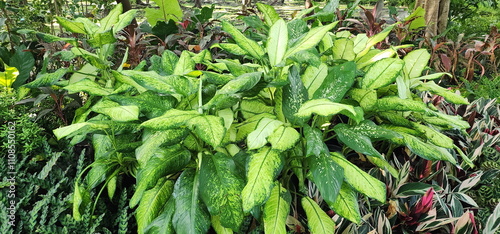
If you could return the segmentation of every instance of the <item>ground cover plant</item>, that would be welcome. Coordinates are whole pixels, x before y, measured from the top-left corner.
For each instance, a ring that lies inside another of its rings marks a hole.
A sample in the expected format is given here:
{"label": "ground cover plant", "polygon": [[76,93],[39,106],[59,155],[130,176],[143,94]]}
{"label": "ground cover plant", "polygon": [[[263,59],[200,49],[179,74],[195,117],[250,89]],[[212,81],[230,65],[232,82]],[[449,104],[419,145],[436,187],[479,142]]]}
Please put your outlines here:
{"label": "ground cover plant", "polygon": [[[428,96],[456,105],[470,105],[469,101],[457,93],[434,82],[450,74],[426,71],[432,55],[425,49],[416,49],[400,54],[407,45],[383,46],[396,24],[366,33],[341,30],[334,0],[323,9],[313,8],[298,12],[291,21],[282,19],[271,6],[257,3],[258,14],[242,17],[238,23],[225,21],[220,22],[221,33],[193,39],[196,49],[186,43],[167,47],[158,54],[139,56],[133,52],[131,37],[141,34],[127,28],[138,11],[124,11],[119,4],[97,23],[83,17],[72,19],[57,17],[58,23],[73,36],[56,36],[33,30],[20,30],[20,34],[35,35],[45,43],[66,42],[66,48],[59,53],[67,63],[50,71],[50,58],[34,80],[21,86],[37,94],[42,90],[54,90],[80,103],[70,116],[71,124],[53,130],[57,143],[75,146],[87,145],[91,153],[88,168],[78,164],[71,195],[66,197],[72,208],[72,220],[78,227],[115,232],[159,233],[254,232],[368,233],[375,230],[381,233],[441,232],[472,233],[484,230],[495,231],[500,208],[488,207],[489,212],[477,223],[475,214],[480,208],[474,198],[497,196],[485,193],[479,178],[495,179],[497,169],[472,174],[464,170],[476,170],[478,157],[456,142],[455,135],[466,136],[469,129],[483,129],[429,100]],[[98,215],[107,208],[101,206],[107,201],[115,202],[120,213]],[[117,230],[97,226],[108,215],[114,218]],[[194,22],[202,36],[210,19]],[[9,88],[15,78],[4,72],[5,87]],[[125,46],[120,49],[123,29],[127,29]],[[178,39],[190,34],[178,30]],[[60,156],[53,156],[48,165],[55,163]],[[157,34],[155,41],[168,42]],[[125,51],[122,57],[116,55],[117,51]],[[134,221],[129,220],[133,209]]]}

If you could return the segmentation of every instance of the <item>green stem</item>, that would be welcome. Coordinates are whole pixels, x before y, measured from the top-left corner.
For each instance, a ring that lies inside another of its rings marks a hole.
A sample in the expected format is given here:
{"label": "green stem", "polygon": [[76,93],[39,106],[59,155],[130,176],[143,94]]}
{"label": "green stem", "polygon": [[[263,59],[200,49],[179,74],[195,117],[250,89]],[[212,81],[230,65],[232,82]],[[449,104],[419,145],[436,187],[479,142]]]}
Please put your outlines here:
{"label": "green stem", "polygon": [[203,114],[203,108],[202,91],[203,83],[201,77],[199,80],[198,98],[198,112],[201,114]]}

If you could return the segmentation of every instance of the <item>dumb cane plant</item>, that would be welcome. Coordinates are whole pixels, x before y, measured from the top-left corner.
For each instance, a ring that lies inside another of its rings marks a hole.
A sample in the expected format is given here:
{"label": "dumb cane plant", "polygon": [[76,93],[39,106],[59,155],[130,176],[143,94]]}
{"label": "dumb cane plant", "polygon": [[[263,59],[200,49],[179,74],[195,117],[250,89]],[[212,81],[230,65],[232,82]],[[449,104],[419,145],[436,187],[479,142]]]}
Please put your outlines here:
{"label": "dumb cane plant", "polygon": [[[232,36],[232,43],[221,43],[215,46],[241,56],[241,60],[220,59],[214,60],[207,49],[197,54],[185,51],[179,56],[169,50],[152,58],[153,63],[147,68],[144,63],[133,70],[112,70],[106,82],[84,78],[75,82],[57,81],[69,93],[87,92],[90,97],[82,108],[78,110],[73,124],[53,131],[58,138],[72,138],[72,144],[89,138],[95,150],[94,160],[83,180],[76,181],[74,196],[74,217],[79,219],[82,207],[91,202],[88,193],[101,185],[99,194],[106,189],[110,198],[120,186],[120,177],[127,173],[136,177],[135,192],[128,205],[136,208],[136,217],[139,233],[206,233],[211,227],[218,233],[248,231],[257,225],[267,233],[286,233],[287,224],[294,223],[300,227],[299,212],[305,212],[307,227],[312,233],[334,233],[335,223],[322,208],[321,199],[338,214],[355,223],[363,222],[358,207],[359,194],[380,203],[386,203],[386,186],[350,161],[354,155],[362,156],[394,177],[398,177],[398,171],[385,160],[397,146],[406,146],[415,155],[431,160],[445,160],[452,166],[458,164],[453,141],[439,131],[445,129],[466,129],[468,124],[456,117],[443,114],[426,104],[417,95],[423,91],[435,93],[454,103],[468,103],[462,97],[425,80],[437,79],[444,74],[420,76],[430,58],[426,50],[417,50],[400,59],[396,57],[396,49],[382,51],[372,48],[389,34],[391,27],[370,38],[362,34],[354,36],[344,32],[331,33],[336,23],[322,25],[318,21],[310,28],[304,18],[308,11],[300,12],[293,21],[285,22],[269,5],[257,4],[263,15],[265,37],[260,41],[250,39],[230,23],[222,21],[222,29]],[[463,155],[464,167],[471,164]]]}

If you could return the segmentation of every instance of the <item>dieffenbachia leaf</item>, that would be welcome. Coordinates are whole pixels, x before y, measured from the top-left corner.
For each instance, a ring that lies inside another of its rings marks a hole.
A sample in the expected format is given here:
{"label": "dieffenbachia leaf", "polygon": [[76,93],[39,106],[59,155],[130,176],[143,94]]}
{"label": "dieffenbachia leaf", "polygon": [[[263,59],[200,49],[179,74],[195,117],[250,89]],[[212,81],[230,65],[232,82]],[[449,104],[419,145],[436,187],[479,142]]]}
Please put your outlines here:
{"label": "dieffenbachia leaf", "polygon": [[449,90],[438,85],[433,81],[430,81],[425,83],[421,83],[416,89],[420,91],[428,91],[432,93],[433,94],[438,95],[444,97],[446,101],[456,104],[469,104],[468,100],[460,95],[452,92]]}
{"label": "dieffenbachia leaf", "polygon": [[420,101],[416,101],[408,99],[402,99],[398,97],[394,96],[388,96],[390,97],[385,97],[377,100],[375,107],[378,111],[409,111],[422,112],[426,112],[428,109],[424,102]]}
{"label": "dieffenbachia leaf", "polygon": [[352,99],[356,100],[365,111],[371,111],[374,107],[376,103],[377,99],[377,91],[372,89],[360,89],[354,88],[349,91],[349,95]]}
{"label": "dieffenbachia leaf", "polygon": [[103,88],[98,84],[95,82],[88,79],[84,79],[80,81],[69,85],[64,87],[70,94],[75,93],[81,92],[85,92],[91,95],[101,96],[105,96],[111,94],[113,90],[105,88]]}
{"label": "dieffenbachia leaf", "polygon": [[217,94],[232,94],[249,90],[252,88],[259,82],[262,75],[262,72],[254,72],[252,73],[247,73],[243,74],[232,80],[231,80],[226,84],[219,90],[218,89]]}
{"label": "dieffenbachia leaf", "polygon": [[147,227],[142,230],[146,234],[170,234],[174,233],[174,229],[172,223],[172,219],[175,209],[175,204],[174,200],[171,195],[164,207],[164,210],[162,214],[161,214],[152,221],[150,223]]}
{"label": "dieffenbachia leaf", "polygon": [[267,139],[269,143],[271,143],[273,149],[281,151],[285,151],[294,147],[300,138],[300,134],[294,128],[281,125],[277,128],[275,130]]}
{"label": "dieffenbachia leaf", "polygon": [[230,53],[231,54],[243,56],[245,55],[249,55],[249,53],[236,44],[232,43],[219,43],[221,44],[216,44],[211,47],[218,47]]}
{"label": "dieffenbachia leaf", "polygon": [[147,164],[149,160],[159,149],[161,145],[170,146],[180,143],[187,136],[189,132],[185,129],[181,128],[182,129],[170,129],[158,131],[147,129],[143,130],[142,140],[143,144],[136,148],[135,152],[136,158],[139,164],[139,167],[143,167]]}
{"label": "dieffenbachia leaf", "polygon": [[73,214],[73,218],[79,222],[82,218],[82,213],[85,207],[89,204],[90,200],[90,194],[85,188],[85,187],[76,182],[75,185],[75,190],[74,188],[72,203],[73,201],[73,210],[72,208]]}
{"label": "dieffenbachia leaf", "polygon": [[346,145],[357,152],[368,155],[376,157],[382,158],[382,155],[373,147],[372,140],[367,136],[353,129],[353,127],[349,125],[340,123],[335,126],[334,129],[335,133],[337,133],[337,138]]}
{"label": "dieffenbachia leaf", "polygon": [[209,211],[212,216],[219,216],[222,226],[233,229],[238,231],[244,217],[241,197],[240,193],[244,186],[244,180],[240,177],[232,158],[222,153],[217,153],[213,155],[204,154],[202,162],[200,170],[200,194]]}
{"label": "dieffenbachia leaf", "polygon": [[300,51],[309,49],[317,45],[325,35],[327,32],[331,30],[337,25],[338,21],[327,25],[313,28],[304,36],[291,48],[286,52],[285,57],[286,58],[290,57],[291,56]]}
{"label": "dieffenbachia leaf", "polygon": [[166,148],[154,148],[155,152],[153,156],[146,163],[146,164],[138,169],[136,180],[137,182],[135,192],[129,203],[129,207],[134,207],[140,200],[144,191],[152,188],[160,178],[172,173],[175,173],[183,169],[189,162],[191,158],[191,152],[177,145]]}
{"label": "dieffenbachia leaf", "polygon": [[342,38],[335,40],[332,50],[334,59],[343,59],[348,61],[352,61],[355,59],[356,55],[354,52],[354,41],[348,38]]}
{"label": "dieffenbachia leaf", "polygon": [[122,12],[123,12],[123,8],[122,4],[117,4],[106,16],[99,21],[99,29],[95,32],[98,33],[102,33],[111,30],[113,26],[114,25],[119,21],[119,17]]}
{"label": "dieffenbachia leaf", "polygon": [[365,195],[369,197],[377,200],[384,203],[386,199],[386,189],[385,184],[370,175],[362,170],[358,167],[347,160],[343,156],[338,153],[331,153],[333,160],[344,169],[344,177],[347,183],[348,183],[355,189]]}
{"label": "dieffenbachia leaf", "polygon": [[221,144],[226,132],[223,119],[221,117],[210,115],[201,115],[188,120],[187,124],[189,129],[198,137],[210,145],[215,148]]}
{"label": "dieffenbachia leaf", "polygon": [[191,169],[187,169],[180,175],[175,184],[172,195],[175,200],[175,212],[172,221],[176,233],[188,233],[192,234],[201,233],[206,233],[210,226],[210,216],[205,206],[199,198],[199,179],[196,171]]}
{"label": "dieffenbachia leaf", "polygon": [[269,147],[264,147],[256,153],[254,153],[250,156],[248,164],[247,179],[248,182],[242,191],[243,209],[247,213],[255,207],[263,204],[269,197],[273,186],[274,180],[281,170],[283,166],[283,161],[279,151],[273,150]]}
{"label": "dieffenbachia leaf", "polygon": [[304,103],[300,108],[295,115],[302,118],[310,118],[312,114],[316,114],[321,116],[325,116],[325,117],[334,115],[339,113],[345,110],[355,115],[357,114],[355,111],[353,106],[339,103],[333,102],[327,99],[314,99]]}
{"label": "dieffenbachia leaf", "polygon": [[173,86],[162,81],[163,78],[155,72],[153,71],[147,71],[149,72],[141,71],[129,70],[125,70],[121,73],[133,79],[136,83],[145,88],[159,93],[168,94],[173,94],[177,93]]}
{"label": "dieffenbachia leaf", "polygon": [[265,233],[272,233],[283,234],[287,233],[286,230],[286,221],[290,210],[291,196],[289,192],[279,184],[276,184],[272,190],[269,198],[265,203],[263,212],[264,230]]}
{"label": "dieffenbachia leaf", "polygon": [[192,71],[193,71],[194,67],[195,67],[195,63],[191,57],[191,56],[187,50],[184,50],[181,54],[180,58],[179,58],[173,71],[173,75],[184,75]]}
{"label": "dieffenbachia leaf", "polygon": [[212,215],[211,218],[211,223],[212,227],[217,234],[232,234],[234,233],[232,229],[222,226],[221,221],[221,217],[220,217],[216,215]]}
{"label": "dieffenbachia leaf", "polygon": [[58,140],[64,137],[69,137],[74,136],[80,134],[85,134],[97,131],[105,130],[110,128],[110,126],[106,124],[100,124],[88,122],[84,122],[82,123],[78,123],[56,129],[53,131]]}
{"label": "dieffenbachia leaf", "polygon": [[319,156],[322,154],[328,154],[329,150],[323,140],[323,134],[319,129],[311,127],[307,125],[305,126],[304,127],[304,133],[306,141],[306,156],[312,156],[310,155]]}
{"label": "dieffenbachia leaf", "polygon": [[357,194],[348,183],[344,182],[341,187],[339,194],[337,198],[333,204],[328,203],[336,213],[352,222],[359,224],[361,221],[361,217],[358,202],[358,198]]}
{"label": "dieffenbachia leaf", "polygon": [[271,66],[274,66],[280,63],[283,59],[287,48],[288,40],[288,31],[286,23],[283,19],[278,19],[272,26],[270,29],[266,47],[270,62]]}
{"label": "dieffenbachia leaf", "polygon": [[161,116],[156,118],[151,119],[142,123],[141,126],[144,127],[153,129],[158,130],[163,130],[175,128],[186,125],[189,120],[194,118],[200,115],[197,111],[184,111],[175,109],[171,109],[166,112]]}
{"label": "dieffenbachia leaf", "polygon": [[296,116],[297,112],[303,103],[308,100],[308,92],[304,86],[300,77],[299,70],[298,66],[292,66],[289,71],[288,78],[290,82],[289,84],[283,87],[282,105],[282,109],[284,116],[289,121],[293,124],[298,125],[302,125],[304,118],[300,116]]}
{"label": "dieffenbachia leaf", "polygon": [[395,82],[397,77],[401,72],[403,68],[404,64],[403,60],[395,58],[388,58],[377,61],[369,69],[363,78],[361,82],[361,88],[366,89],[377,89],[393,83]]}
{"label": "dieffenbachia leaf", "polygon": [[373,36],[368,39],[363,50],[357,54],[357,58],[359,58],[365,55],[371,50],[372,46],[373,46],[382,41],[386,38],[395,26],[397,24],[395,24],[388,27],[387,27],[381,32]]}
{"label": "dieffenbachia leaf", "polygon": [[431,56],[427,51],[427,49],[420,49],[409,52],[403,59],[404,63],[404,72],[407,77],[411,79],[416,78],[420,76],[427,65]]}
{"label": "dieffenbachia leaf", "polygon": [[143,233],[143,231],[161,212],[163,207],[169,198],[172,192],[174,184],[173,181],[165,179],[160,179],[154,188],[151,189],[144,192],[136,212],[136,216],[138,233]]}
{"label": "dieffenbachia leaf", "polygon": [[222,28],[225,32],[229,33],[240,47],[246,51],[253,57],[260,60],[264,55],[264,51],[260,45],[256,42],[248,38],[242,33],[227,21],[223,21],[222,24]]}
{"label": "dieffenbachia leaf", "polygon": [[263,147],[267,142],[267,138],[280,126],[284,123],[278,120],[276,120],[267,118],[263,118],[258,122],[257,126],[254,131],[253,131],[248,135],[247,140],[247,144],[249,149],[257,149]]}
{"label": "dieffenbachia leaf", "polygon": [[312,66],[313,65],[307,67],[304,73],[301,77],[302,80],[304,85],[308,92],[308,97],[313,97],[313,96],[316,91],[324,82],[324,81],[328,74],[328,67],[325,63],[321,63],[318,67]]}
{"label": "dieffenbachia leaf", "polygon": [[356,74],[356,63],[350,61],[330,68],[328,71],[328,74],[320,86],[315,92],[313,98],[318,99],[326,98],[334,102],[340,102],[345,95],[354,83]]}
{"label": "dieffenbachia leaf", "polygon": [[84,24],[81,22],[72,21],[61,17],[56,16],[56,18],[59,24],[67,30],[71,32],[76,33],[87,34]]}
{"label": "dieffenbachia leaf", "polygon": [[431,144],[424,142],[418,138],[414,136],[407,133],[398,132],[404,139],[393,139],[392,141],[398,144],[403,144],[407,146],[412,152],[421,157],[428,160],[443,160],[448,161],[454,164],[457,163],[455,158],[449,153],[447,149]]}
{"label": "dieffenbachia leaf", "polygon": [[432,128],[415,122],[411,122],[414,129],[423,134],[428,141],[440,147],[452,149],[454,147],[454,143],[452,139],[442,133]]}
{"label": "dieffenbachia leaf", "polygon": [[[24,85],[24,87],[30,88],[34,88],[50,86],[56,83],[65,75],[68,70],[69,69],[63,68],[61,68],[52,73],[47,73],[39,75],[35,80],[31,82]],[[8,69],[12,67],[7,67],[6,72],[7,70]]]}
{"label": "dieffenbachia leaf", "polygon": [[107,99],[102,99],[94,105],[91,109],[92,111],[103,114],[109,116],[112,120],[120,122],[126,122],[131,121],[138,120],[139,114],[139,107],[134,105],[121,105],[115,102],[111,101]]}
{"label": "dieffenbachia leaf", "polygon": [[279,15],[274,8],[274,7],[269,5],[260,3],[256,3],[256,5],[259,11],[263,13],[264,19],[265,24],[270,27],[276,23],[274,22],[276,22],[281,19]]}
{"label": "dieffenbachia leaf", "polygon": [[301,201],[302,206],[306,213],[309,228],[311,233],[324,234],[330,234],[335,232],[335,224],[333,220],[323,211],[315,201],[308,197],[303,197]]}
{"label": "dieffenbachia leaf", "polygon": [[265,113],[261,114],[255,115],[249,118],[240,124],[238,124],[236,128],[237,128],[238,132],[237,133],[236,140],[239,141],[245,138],[252,132],[256,129],[261,119],[266,118],[273,119],[273,121],[276,117],[277,116],[271,114]]}
{"label": "dieffenbachia leaf", "polygon": [[310,167],[310,178],[318,188],[323,199],[329,204],[333,204],[337,198],[338,195],[341,188],[341,185],[344,179],[344,173],[343,168],[338,165],[328,154],[323,154],[309,157],[308,160]]}

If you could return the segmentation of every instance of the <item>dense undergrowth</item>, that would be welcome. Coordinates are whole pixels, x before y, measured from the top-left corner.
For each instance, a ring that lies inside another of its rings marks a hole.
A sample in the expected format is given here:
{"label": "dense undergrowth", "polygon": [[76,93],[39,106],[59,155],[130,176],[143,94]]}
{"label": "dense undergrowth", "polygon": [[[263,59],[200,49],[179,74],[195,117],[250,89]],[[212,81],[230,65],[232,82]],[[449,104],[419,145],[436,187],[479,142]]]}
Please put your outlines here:
{"label": "dense undergrowth", "polygon": [[[271,6],[258,3],[255,12],[238,17],[234,22],[220,21],[213,16],[214,6],[182,12],[176,1],[155,1],[162,7],[144,10],[147,21],[134,26],[137,9],[125,12],[119,4],[103,18],[92,18],[82,14],[71,19],[53,15],[64,32],[57,35],[41,27],[6,28],[0,52],[3,70],[0,74],[1,93],[2,151],[16,156],[15,164],[1,164],[2,178],[9,171],[16,171],[15,183],[5,180],[1,183],[1,233],[232,233],[494,233],[499,227],[500,171],[500,107],[498,103],[498,33],[494,28],[479,38],[422,38],[423,23],[418,19],[424,12],[418,11],[392,25],[386,25],[373,10],[366,10],[360,19],[351,18],[357,6],[353,3],[344,11],[335,11],[339,1],[329,1],[324,8],[316,7],[297,12],[291,20],[283,20]],[[4,3],[1,7],[11,21],[16,17]],[[9,197],[12,184],[15,188],[15,199]],[[15,140],[15,152],[11,148],[11,135]],[[11,201],[15,201],[15,209],[8,209]]]}

